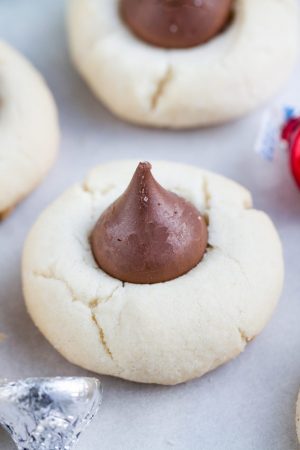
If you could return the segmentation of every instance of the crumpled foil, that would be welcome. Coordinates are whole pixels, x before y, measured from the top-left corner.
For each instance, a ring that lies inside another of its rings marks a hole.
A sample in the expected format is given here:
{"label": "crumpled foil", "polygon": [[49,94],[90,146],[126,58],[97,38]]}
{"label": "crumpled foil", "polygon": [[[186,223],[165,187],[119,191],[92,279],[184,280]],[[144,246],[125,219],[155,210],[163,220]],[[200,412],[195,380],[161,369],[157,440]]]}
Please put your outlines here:
{"label": "crumpled foil", "polygon": [[98,380],[91,378],[32,378],[13,382],[0,382],[0,423],[11,435],[19,450],[70,450],[83,430],[91,421],[99,409],[102,399],[102,389]]}

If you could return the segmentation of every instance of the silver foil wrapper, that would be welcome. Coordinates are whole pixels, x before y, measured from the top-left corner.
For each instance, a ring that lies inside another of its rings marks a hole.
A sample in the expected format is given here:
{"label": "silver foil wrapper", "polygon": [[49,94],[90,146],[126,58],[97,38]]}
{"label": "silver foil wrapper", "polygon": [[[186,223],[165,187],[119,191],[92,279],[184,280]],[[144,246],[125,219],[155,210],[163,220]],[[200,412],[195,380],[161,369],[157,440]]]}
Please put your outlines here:
{"label": "silver foil wrapper", "polygon": [[31,378],[14,382],[0,382],[0,423],[11,435],[19,450],[70,450],[83,430],[91,421],[99,409],[102,399],[102,389],[98,380],[93,378]]}

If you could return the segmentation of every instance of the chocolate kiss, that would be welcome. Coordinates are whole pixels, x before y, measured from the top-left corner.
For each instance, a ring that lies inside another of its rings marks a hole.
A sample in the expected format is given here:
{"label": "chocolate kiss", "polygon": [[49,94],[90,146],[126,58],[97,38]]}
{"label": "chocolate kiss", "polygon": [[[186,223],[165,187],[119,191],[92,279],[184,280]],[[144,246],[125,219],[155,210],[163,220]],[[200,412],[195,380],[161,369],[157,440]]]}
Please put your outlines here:
{"label": "chocolate kiss", "polygon": [[124,21],[134,33],[141,39],[153,45],[165,48],[186,48],[202,44],[215,36],[224,28],[230,17],[233,0],[121,0],[120,9],[120,13]]}
{"label": "chocolate kiss", "polygon": [[206,250],[208,235],[205,221],[196,208],[186,200],[160,186],[151,174],[151,163],[145,162],[139,164],[127,189],[100,217],[92,233],[91,240],[93,254],[100,268],[110,275],[122,281],[140,284],[158,283],[174,279],[186,273],[200,262]]}

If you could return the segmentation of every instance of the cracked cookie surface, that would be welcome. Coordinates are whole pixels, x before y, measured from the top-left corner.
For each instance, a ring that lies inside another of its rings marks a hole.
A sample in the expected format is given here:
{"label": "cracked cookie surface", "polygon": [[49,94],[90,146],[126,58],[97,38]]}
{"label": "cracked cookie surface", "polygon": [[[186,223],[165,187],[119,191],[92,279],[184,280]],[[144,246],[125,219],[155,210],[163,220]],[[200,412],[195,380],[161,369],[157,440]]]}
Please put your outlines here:
{"label": "cracked cookie surface", "polygon": [[244,188],[230,180],[191,166],[167,162],[153,162],[153,174],[161,185],[192,202],[207,219],[209,226],[209,244],[203,260],[186,274],[171,281],[149,285],[124,283],[104,273],[94,261],[89,242],[91,232],[99,216],[126,188],[136,166],[137,161],[122,161],[102,165],[94,169],[81,185],[75,185],[45,210],[31,230],[25,245],[23,259],[23,288],[28,311],[43,334],[69,361],[96,372],[148,383],[175,384],[201,375],[236,356],[245,348],[246,344],[262,330],[275,307],[282,288],[283,264],[280,241],[270,219],[262,212],[252,209],[251,196]]}
{"label": "cracked cookie surface", "polygon": [[144,125],[161,127],[182,128],[210,125],[237,118],[255,108],[275,93],[288,76],[295,62],[298,52],[299,35],[298,5],[297,0],[236,0],[233,20],[225,31],[205,44],[187,49],[166,49],[151,46],[135,37],[119,17],[119,0],[69,0],[68,21],[70,48],[75,65],[93,91],[111,111],[125,120]]}
{"label": "cracked cookie surface", "polygon": [[56,108],[53,98],[46,84],[40,75],[22,55],[0,40],[0,107],[1,111],[0,130],[0,220],[5,218],[15,206],[41,182],[54,162],[58,148],[59,131]]}

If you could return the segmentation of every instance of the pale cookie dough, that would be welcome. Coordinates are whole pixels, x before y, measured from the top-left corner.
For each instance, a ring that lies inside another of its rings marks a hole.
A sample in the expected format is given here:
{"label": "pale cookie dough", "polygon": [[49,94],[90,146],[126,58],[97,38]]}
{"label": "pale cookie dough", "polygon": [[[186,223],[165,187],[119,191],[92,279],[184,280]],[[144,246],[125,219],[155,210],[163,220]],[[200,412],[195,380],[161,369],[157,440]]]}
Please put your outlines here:
{"label": "pale cookie dough", "polygon": [[296,426],[297,434],[299,442],[300,444],[300,392],[299,392],[297,401],[296,410]]}
{"label": "pale cookie dough", "polygon": [[95,93],[111,111],[127,121],[150,126],[179,128],[210,125],[236,118],[248,112],[262,103],[275,93],[287,78],[293,66],[298,52],[299,30],[297,0],[236,0],[234,20],[227,30],[207,43],[190,49],[176,50],[167,50],[149,45],[135,37],[121,19],[118,13],[119,0],[69,0],[68,22],[70,49],[76,67]]}
{"label": "pale cookie dough", "polygon": [[195,167],[169,162],[154,162],[153,175],[162,186],[175,192],[191,201],[209,220],[209,245],[203,260],[187,274],[168,282],[149,285],[123,283],[111,277],[98,268],[91,253],[89,237],[98,217],[126,188],[137,165],[137,161],[122,161],[102,165],[94,169],[82,184],[75,185],[45,210],[31,230],[26,242],[23,257],[23,289],[28,310],[36,325],[57,350],[73,363],[96,372],[145,383],[175,384],[200,376],[236,356],[243,351],[247,343],[261,331],[272,314],[281,291],[283,279],[283,263],[281,245],[273,224],[266,214],[251,208],[251,196],[247,190],[230,180]]}
{"label": "pale cookie dough", "polygon": [[0,218],[4,218],[17,203],[21,200],[40,183],[54,162],[58,147],[58,138],[59,134],[56,108],[51,94],[44,81],[40,75],[26,59],[5,43],[0,40],[0,158]]}

